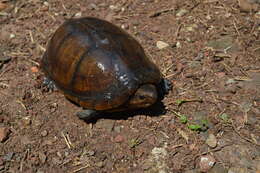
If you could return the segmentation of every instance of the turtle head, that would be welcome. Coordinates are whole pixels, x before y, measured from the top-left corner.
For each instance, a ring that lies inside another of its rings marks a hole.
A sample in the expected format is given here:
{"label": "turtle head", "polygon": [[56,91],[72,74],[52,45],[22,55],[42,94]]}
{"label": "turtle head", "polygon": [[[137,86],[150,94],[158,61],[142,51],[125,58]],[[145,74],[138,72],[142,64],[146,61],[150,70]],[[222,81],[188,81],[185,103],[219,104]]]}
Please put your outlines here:
{"label": "turtle head", "polygon": [[157,90],[155,85],[151,84],[144,84],[146,85],[141,85],[138,89],[130,99],[127,107],[131,109],[144,108],[148,107],[152,105],[157,101],[158,95]]}

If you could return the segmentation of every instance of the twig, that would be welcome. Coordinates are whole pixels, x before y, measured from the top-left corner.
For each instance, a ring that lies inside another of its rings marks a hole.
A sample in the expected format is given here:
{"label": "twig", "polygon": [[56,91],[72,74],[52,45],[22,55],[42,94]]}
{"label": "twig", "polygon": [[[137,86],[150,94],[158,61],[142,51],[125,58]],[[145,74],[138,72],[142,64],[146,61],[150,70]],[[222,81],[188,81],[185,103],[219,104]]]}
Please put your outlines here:
{"label": "twig", "polygon": [[23,158],[20,163],[20,167],[19,171],[22,172],[23,172],[23,164],[25,160],[28,156],[29,152],[29,149],[27,149],[25,153]]}
{"label": "twig", "polygon": [[61,133],[65,141],[67,146],[68,146],[69,149],[71,149],[72,145],[71,141],[69,140],[69,136],[68,135],[64,136],[66,135],[62,132]]}
{"label": "twig", "polygon": [[88,164],[84,166],[77,169],[71,172],[74,173],[75,173],[86,168],[90,167],[90,165]]}
{"label": "twig", "polygon": [[181,28],[183,24],[180,24],[177,29],[176,34],[175,32],[175,36],[177,39]]}
{"label": "twig", "polygon": [[32,31],[29,31],[31,42],[34,43],[34,39],[32,33]]}
{"label": "twig", "polygon": [[259,144],[252,140],[240,134],[240,133],[236,128],[233,122],[234,121],[231,121],[231,125],[230,125],[237,134],[238,135],[243,139],[246,140],[246,141],[258,146],[260,146],[260,144]]}
{"label": "twig", "polygon": [[168,8],[170,9],[166,9],[158,11],[149,15],[150,18],[159,16],[163,13],[165,13],[170,12],[175,10],[175,8]]}
{"label": "twig", "polygon": [[239,32],[237,27],[235,21],[233,21],[233,24],[235,28],[237,33],[238,33],[239,36],[241,36],[240,32]]}
{"label": "twig", "polygon": [[222,146],[221,146],[218,148],[212,149],[210,150],[199,154],[194,157],[194,159],[195,161],[197,157],[208,154],[208,153],[220,151],[222,149],[228,146],[234,145],[232,144],[227,144]]}

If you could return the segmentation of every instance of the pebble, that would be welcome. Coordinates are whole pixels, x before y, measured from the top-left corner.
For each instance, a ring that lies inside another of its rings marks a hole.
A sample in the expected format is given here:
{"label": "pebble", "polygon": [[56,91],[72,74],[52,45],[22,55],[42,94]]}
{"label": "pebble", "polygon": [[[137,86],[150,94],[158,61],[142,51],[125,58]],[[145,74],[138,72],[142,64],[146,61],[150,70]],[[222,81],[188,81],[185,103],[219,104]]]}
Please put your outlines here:
{"label": "pebble", "polygon": [[54,165],[58,165],[62,163],[62,162],[59,158],[55,157],[53,157],[52,160],[52,164]]}
{"label": "pebble", "polygon": [[188,13],[188,10],[184,9],[180,9],[176,14],[177,17],[181,17]]}
{"label": "pebble", "polygon": [[108,132],[111,132],[113,130],[115,122],[114,120],[105,119],[101,121],[98,121],[96,124],[96,128],[104,129]]}
{"label": "pebble", "polygon": [[10,39],[15,38],[15,34],[10,34],[9,38],[10,36]]}
{"label": "pebble", "polygon": [[24,145],[32,144],[34,142],[27,136],[21,136],[20,139],[21,143]]}
{"label": "pebble", "polygon": [[257,3],[251,0],[238,0],[240,9],[242,9],[240,10],[244,12],[257,11],[258,7],[258,5],[256,4]]}
{"label": "pebble", "polygon": [[0,142],[3,142],[8,139],[10,132],[9,128],[5,127],[0,127]]}
{"label": "pebble", "polygon": [[129,29],[129,25],[127,24],[123,24],[122,23],[121,28],[126,30]]}
{"label": "pebble", "polygon": [[109,8],[115,12],[120,12],[121,10],[119,6],[114,5],[110,5]]}
{"label": "pebble", "polygon": [[98,6],[96,4],[92,3],[90,3],[88,7],[90,10],[98,10]]}
{"label": "pebble", "polygon": [[120,133],[121,131],[121,126],[116,126],[115,128],[114,126],[114,130],[116,133]]}
{"label": "pebble", "polygon": [[39,151],[38,156],[42,164],[44,164],[46,161],[47,157],[44,153],[40,152]]}
{"label": "pebble", "polygon": [[214,134],[209,134],[208,138],[206,140],[206,144],[212,148],[215,148],[217,145],[217,140]]}
{"label": "pebble", "polygon": [[83,15],[81,14],[83,13],[79,12],[75,14],[75,17],[81,17]]}
{"label": "pebble", "polygon": [[21,119],[21,124],[23,127],[27,127],[31,125],[31,120],[29,116],[25,117]]}
{"label": "pebble", "polygon": [[0,56],[0,62],[6,62],[12,59],[10,58],[12,57],[5,56]]}
{"label": "pebble", "polygon": [[123,142],[124,141],[124,137],[122,135],[118,135],[114,138],[114,142],[119,143]]}
{"label": "pebble", "polygon": [[6,161],[11,161],[12,157],[13,159],[14,152],[11,152],[7,153],[7,154],[3,156],[3,159]]}
{"label": "pebble", "polygon": [[46,1],[45,0],[43,4],[46,6],[49,6],[49,3]]}
{"label": "pebble", "polygon": [[181,48],[181,43],[178,41],[176,44],[177,49],[178,48]]}
{"label": "pebble", "polygon": [[169,44],[165,42],[161,41],[157,41],[156,45],[160,50],[165,48],[170,46],[169,45]]}
{"label": "pebble", "polygon": [[86,154],[90,156],[94,156],[95,155],[95,151],[91,150],[87,151]]}
{"label": "pebble", "polygon": [[214,157],[210,155],[204,155],[206,156],[201,156],[199,164],[200,168],[200,171],[203,172],[208,172],[214,165],[216,161]]}
{"label": "pebble", "polygon": [[98,162],[96,164],[97,167],[102,168],[104,166],[104,162],[102,161]]}
{"label": "pebble", "polygon": [[44,137],[48,135],[48,131],[47,130],[43,130],[41,133],[41,136]]}
{"label": "pebble", "polygon": [[31,71],[34,73],[40,72],[39,71],[39,70],[36,66],[32,66],[34,67],[31,67]]}

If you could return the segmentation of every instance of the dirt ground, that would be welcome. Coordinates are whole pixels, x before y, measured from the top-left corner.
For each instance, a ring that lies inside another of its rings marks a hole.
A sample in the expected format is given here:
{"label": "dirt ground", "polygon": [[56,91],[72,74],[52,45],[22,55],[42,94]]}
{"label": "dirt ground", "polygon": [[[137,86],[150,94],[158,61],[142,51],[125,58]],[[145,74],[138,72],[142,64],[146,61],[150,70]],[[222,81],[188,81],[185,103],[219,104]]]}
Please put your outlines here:
{"label": "dirt ground", "polygon": [[[120,0],[18,0],[0,0],[0,172],[30,172],[35,173],[64,172],[75,173],[92,172],[177,173],[195,173],[199,172],[222,173],[260,173],[260,165],[260,42],[259,36],[260,28],[260,14],[259,1],[249,0],[238,1],[234,0]],[[82,109],[64,98],[60,92],[48,92],[42,86],[43,74],[39,66],[40,60],[45,50],[48,40],[56,29],[68,18],[92,16],[107,20],[124,29],[136,38],[144,48],[148,56],[158,65],[164,76],[172,82],[173,88],[163,101],[166,112],[159,112],[152,108],[147,112],[138,112],[133,114],[124,112],[112,115],[101,117],[93,122],[88,123],[79,119],[74,114]]]}

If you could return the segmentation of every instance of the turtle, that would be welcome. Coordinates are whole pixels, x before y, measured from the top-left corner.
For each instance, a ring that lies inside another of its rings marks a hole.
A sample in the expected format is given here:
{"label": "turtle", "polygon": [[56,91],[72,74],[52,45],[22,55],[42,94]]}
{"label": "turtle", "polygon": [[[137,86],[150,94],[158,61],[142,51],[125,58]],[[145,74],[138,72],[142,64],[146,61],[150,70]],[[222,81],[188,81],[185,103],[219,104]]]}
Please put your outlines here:
{"label": "turtle", "polygon": [[116,112],[130,110],[134,110],[151,106],[163,95],[171,88],[169,81],[165,79],[157,66],[146,55],[144,49],[136,39],[119,27],[107,21],[93,17],[83,17],[81,18],[73,18],[66,21],[55,31],[49,42],[46,50],[41,60],[41,68],[47,79],[47,83],[53,84],[63,93],[65,97],[83,108],[83,110],[77,113],[77,116],[82,119],[88,120],[96,116],[101,113],[108,112]]}

